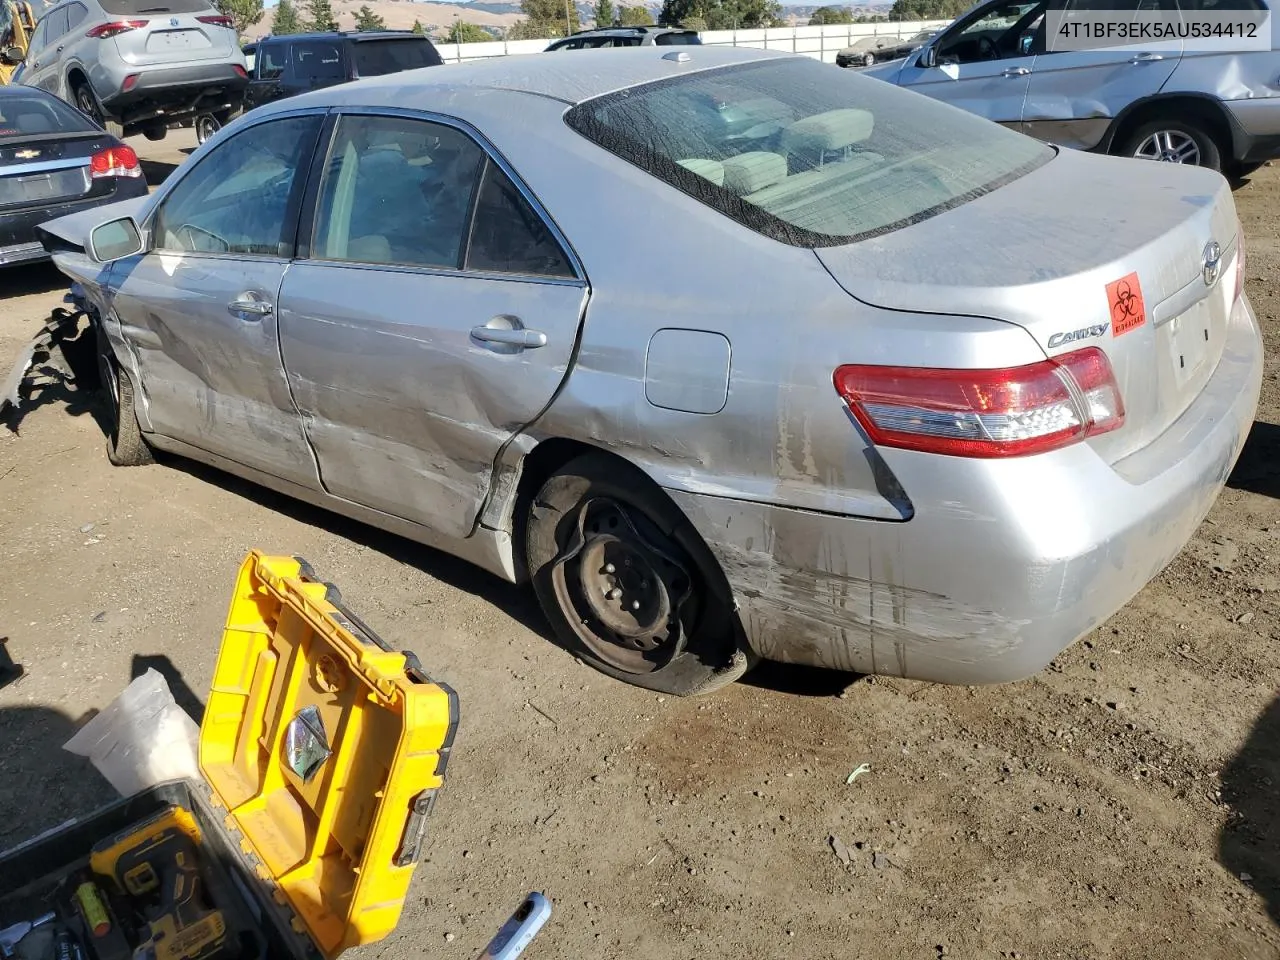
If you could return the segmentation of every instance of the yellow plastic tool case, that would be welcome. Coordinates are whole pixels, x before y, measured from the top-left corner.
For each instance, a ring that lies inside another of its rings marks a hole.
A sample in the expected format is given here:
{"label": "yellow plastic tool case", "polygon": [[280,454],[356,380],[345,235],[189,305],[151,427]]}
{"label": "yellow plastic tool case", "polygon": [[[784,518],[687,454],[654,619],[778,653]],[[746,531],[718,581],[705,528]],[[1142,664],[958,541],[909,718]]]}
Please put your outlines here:
{"label": "yellow plastic tool case", "polygon": [[[97,960],[96,912],[75,907],[75,889],[89,876],[104,890],[105,912],[125,929],[130,886],[161,896],[148,863],[199,862],[203,904],[132,930],[126,960],[142,939],[156,960],[253,960],[284,957],[330,960],[349,948],[377,941],[396,928],[416,864],[425,850],[427,821],[444,775],[458,720],[458,700],[450,687],[426,677],[413,654],[394,651],[345,607],[336,588],[318,580],[305,560],[250,553],[237,580],[200,733],[200,780],[164,783],[0,854],[0,954],[23,956],[5,947],[4,930],[54,912],[92,945],[83,960]],[[178,883],[178,901],[191,892]]]}

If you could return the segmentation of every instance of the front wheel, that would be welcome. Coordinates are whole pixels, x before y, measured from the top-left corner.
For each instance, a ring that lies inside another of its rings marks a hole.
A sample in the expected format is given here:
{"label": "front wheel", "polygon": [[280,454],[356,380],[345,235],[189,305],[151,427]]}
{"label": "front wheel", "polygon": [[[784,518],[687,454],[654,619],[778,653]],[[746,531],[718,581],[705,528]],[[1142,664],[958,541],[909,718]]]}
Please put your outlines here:
{"label": "front wheel", "polygon": [[103,332],[99,327],[97,335],[99,372],[102,392],[107,406],[107,449],[109,462],[118,466],[139,466],[153,463],[153,455],[143,436],[137,419],[133,386],[128,374],[120,369]]}
{"label": "front wheel", "polygon": [[538,601],[558,637],[582,659],[606,675],[641,687],[679,696],[707,693],[739,678],[753,662],[736,641],[737,631],[727,581],[697,533],[671,501],[638,469],[600,454],[587,454],[570,462],[541,486],[529,505],[526,527],[526,558]]}
{"label": "front wheel", "polygon": [[1119,154],[1136,158],[1204,167],[1222,172],[1221,152],[1214,138],[1196,122],[1172,117],[1148,121],[1136,127],[1120,145]]}

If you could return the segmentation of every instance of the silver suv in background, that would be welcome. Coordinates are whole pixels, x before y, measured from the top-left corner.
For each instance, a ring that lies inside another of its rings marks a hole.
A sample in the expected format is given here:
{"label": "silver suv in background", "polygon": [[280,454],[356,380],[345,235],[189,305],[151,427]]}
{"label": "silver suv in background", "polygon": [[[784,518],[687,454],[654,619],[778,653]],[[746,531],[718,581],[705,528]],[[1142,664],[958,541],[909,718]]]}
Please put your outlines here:
{"label": "silver suv in background", "polygon": [[37,23],[20,82],[50,91],[98,121],[117,137],[143,133],[150,139],[161,140],[170,124],[204,113],[229,114],[239,107],[249,78],[234,23],[205,0],[66,0],[52,7]]}
{"label": "silver suv in background", "polygon": [[1169,39],[1114,48],[1053,52],[1047,49],[1046,9],[1164,11],[1172,15],[1267,9],[1262,0],[989,0],[960,17],[930,43],[899,60],[865,69],[865,73],[947,102],[1047,142],[1063,147],[1209,167],[1230,176],[1243,176],[1280,154],[1280,58],[1274,50],[1242,52],[1206,52]]}

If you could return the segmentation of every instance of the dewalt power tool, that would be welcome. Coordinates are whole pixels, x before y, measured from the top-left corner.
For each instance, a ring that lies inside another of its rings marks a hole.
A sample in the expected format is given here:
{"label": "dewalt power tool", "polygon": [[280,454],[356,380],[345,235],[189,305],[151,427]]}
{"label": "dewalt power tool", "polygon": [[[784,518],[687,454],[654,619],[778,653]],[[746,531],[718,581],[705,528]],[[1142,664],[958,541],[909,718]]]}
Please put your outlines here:
{"label": "dewalt power tool", "polygon": [[238,954],[223,912],[204,901],[199,855],[202,836],[191,812],[174,805],[134,827],[97,845],[90,854],[90,869],[114,886],[117,892],[127,898],[146,922],[141,943],[134,952],[134,960],[230,960]]}

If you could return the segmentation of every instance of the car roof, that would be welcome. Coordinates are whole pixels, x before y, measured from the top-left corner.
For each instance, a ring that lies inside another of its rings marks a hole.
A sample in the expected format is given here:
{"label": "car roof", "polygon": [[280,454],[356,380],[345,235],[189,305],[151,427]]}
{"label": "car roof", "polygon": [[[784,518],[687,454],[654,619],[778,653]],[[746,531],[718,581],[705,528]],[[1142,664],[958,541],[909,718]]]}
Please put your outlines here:
{"label": "car roof", "polygon": [[567,40],[577,37],[607,35],[625,35],[639,33],[697,32],[689,28],[677,26],[631,25],[616,25],[578,31],[565,38]]}
{"label": "car roof", "polygon": [[378,30],[376,31],[343,31],[313,32],[272,36],[259,40],[253,45],[274,44],[296,41],[323,40],[347,40],[358,41],[374,39],[413,39],[430,40],[424,35],[408,30]]}
{"label": "car roof", "polygon": [[490,95],[494,90],[537,96],[575,104],[610,92],[698,71],[775,59],[794,59],[802,55],[783,51],[725,46],[639,46],[619,49],[594,49],[575,52],[574,57],[555,57],[538,54],[502,56],[390,74],[325,88],[255,109],[254,113],[300,108],[305,105],[357,105],[431,109],[444,101],[457,105],[470,98]]}

